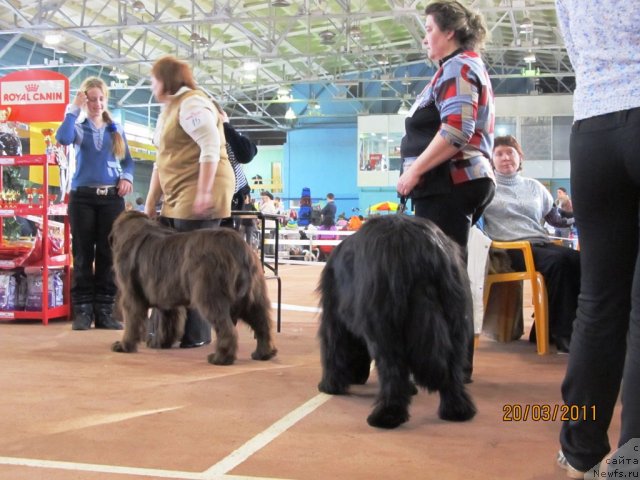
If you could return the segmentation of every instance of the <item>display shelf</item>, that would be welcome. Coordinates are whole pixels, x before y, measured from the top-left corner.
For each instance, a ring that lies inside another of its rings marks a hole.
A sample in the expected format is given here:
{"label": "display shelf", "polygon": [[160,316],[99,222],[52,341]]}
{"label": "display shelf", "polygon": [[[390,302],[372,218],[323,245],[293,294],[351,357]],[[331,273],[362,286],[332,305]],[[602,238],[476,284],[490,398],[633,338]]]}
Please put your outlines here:
{"label": "display shelf", "polygon": [[38,154],[36,155],[6,156],[0,156],[0,166],[34,166],[47,164],[48,165],[53,166],[57,165],[55,155],[51,154]]}
{"label": "display shelf", "polygon": [[[13,203],[0,206],[0,217],[20,216],[28,219],[38,224],[42,232],[42,240],[39,247],[42,251],[41,259],[35,263],[22,267],[27,274],[42,273],[42,297],[40,310],[26,310],[0,311],[0,321],[23,320],[31,319],[40,320],[45,326],[52,318],[69,318],[71,313],[70,298],[71,271],[70,230],[67,214],[67,206],[64,202],[54,204],[55,197],[49,195],[49,166],[57,166],[55,154],[39,154],[41,155],[0,156],[0,191],[2,191],[2,170],[9,167],[42,166],[43,171],[41,188],[34,203]],[[49,277],[52,269],[63,269],[63,304],[58,306],[49,306]],[[49,255],[51,242],[49,235],[50,228],[56,228],[62,231],[62,254]],[[11,269],[20,268],[13,260],[0,260],[0,269]],[[60,216],[65,219],[61,222],[49,221],[49,216]],[[2,236],[2,222],[0,222],[0,239]]]}

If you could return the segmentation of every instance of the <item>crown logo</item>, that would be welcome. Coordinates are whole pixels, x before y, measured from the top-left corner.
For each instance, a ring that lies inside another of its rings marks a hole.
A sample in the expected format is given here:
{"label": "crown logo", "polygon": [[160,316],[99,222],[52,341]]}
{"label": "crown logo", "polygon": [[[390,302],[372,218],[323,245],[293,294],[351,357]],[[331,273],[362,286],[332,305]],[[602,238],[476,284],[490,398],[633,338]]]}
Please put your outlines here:
{"label": "crown logo", "polygon": [[39,88],[39,84],[34,83],[30,83],[25,85],[25,90],[28,92],[37,92]]}

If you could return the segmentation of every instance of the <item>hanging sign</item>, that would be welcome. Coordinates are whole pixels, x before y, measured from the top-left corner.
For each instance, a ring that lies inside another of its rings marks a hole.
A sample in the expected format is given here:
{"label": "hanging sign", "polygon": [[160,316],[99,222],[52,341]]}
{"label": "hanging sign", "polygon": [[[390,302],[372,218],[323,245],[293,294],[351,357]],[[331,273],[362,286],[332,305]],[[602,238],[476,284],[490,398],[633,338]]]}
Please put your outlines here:
{"label": "hanging sign", "polygon": [[69,81],[67,77],[57,72],[45,70],[26,70],[10,73],[0,79],[0,110],[7,108],[11,113],[9,121],[29,123],[34,122],[63,121],[66,107],[69,102]]}

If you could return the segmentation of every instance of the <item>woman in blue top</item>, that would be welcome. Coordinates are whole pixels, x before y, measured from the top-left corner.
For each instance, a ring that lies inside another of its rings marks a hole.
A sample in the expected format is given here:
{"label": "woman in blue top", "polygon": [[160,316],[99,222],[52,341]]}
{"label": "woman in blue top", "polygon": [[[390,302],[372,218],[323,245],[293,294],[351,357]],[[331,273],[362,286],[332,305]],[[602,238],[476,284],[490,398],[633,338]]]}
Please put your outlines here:
{"label": "woman in blue top", "polygon": [[[124,196],[132,192],[134,164],[130,154],[122,127],[114,122],[107,110],[108,100],[108,90],[104,81],[96,77],[90,77],[83,82],[73,103],[68,107],[66,116],[56,135],[57,141],[63,145],[73,144],[75,149],[76,169],[72,180],[68,212],[71,226],[74,272],[71,293],[73,308],[73,330],[88,330],[95,319],[95,328],[122,329],[121,324],[113,318],[113,309],[116,291],[112,270],[112,255],[108,239],[114,220],[124,209]],[[82,111],[87,118],[78,120]]]}

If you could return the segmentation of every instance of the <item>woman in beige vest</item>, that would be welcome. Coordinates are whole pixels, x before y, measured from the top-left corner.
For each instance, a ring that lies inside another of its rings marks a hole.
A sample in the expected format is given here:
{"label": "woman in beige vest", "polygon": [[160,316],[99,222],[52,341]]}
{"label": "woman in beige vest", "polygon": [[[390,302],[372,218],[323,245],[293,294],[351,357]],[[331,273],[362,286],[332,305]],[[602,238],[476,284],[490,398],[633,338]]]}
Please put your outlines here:
{"label": "woman in beige vest", "polygon": [[[151,81],[153,94],[164,106],[158,119],[153,142],[157,148],[157,158],[151,178],[149,190],[144,211],[151,217],[156,216],[156,203],[164,196],[159,220],[181,232],[220,226],[220,220],[229,216],[235,180],[233,170],[228,160],[222,120],[213,104],[205,93],[197,89],[191,70],[187,64],[169,55],[156,61],[152,68]],[[210,325],[193,310],[189,310],[184,334],[180,346],[184,348],[198,347],[210,343],[211,339]]]}

